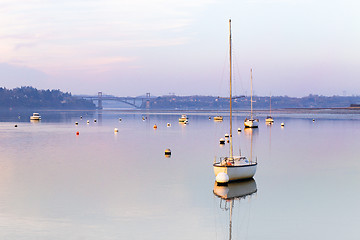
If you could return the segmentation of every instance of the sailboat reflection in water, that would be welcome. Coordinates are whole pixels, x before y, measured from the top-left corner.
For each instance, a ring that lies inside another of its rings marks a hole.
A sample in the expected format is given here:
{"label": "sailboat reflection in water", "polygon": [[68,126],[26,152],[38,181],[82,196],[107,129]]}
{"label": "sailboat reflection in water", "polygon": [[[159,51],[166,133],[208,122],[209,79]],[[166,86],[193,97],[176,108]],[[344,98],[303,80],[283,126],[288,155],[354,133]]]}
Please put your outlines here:
{"label": "sailboat reflection in water", "polygon": [[226,185],[219,185],[215,182],[213,191],[214,195],[220,198],[220,207],[222,210],[229,211],[229,239],[232,240],[232,215],[235,201],[238,200],[239,204],[242,199],[246,199],[250,197],[257,192],[257,186],[255,180],[253,178],[241,181],[230,182]]}

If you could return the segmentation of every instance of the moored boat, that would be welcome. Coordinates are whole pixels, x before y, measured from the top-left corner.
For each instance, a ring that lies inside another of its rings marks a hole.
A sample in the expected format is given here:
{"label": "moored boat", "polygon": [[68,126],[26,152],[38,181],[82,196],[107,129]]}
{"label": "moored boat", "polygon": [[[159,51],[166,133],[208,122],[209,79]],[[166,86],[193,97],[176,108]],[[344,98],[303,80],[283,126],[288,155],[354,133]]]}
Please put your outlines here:
{"label": "moored boat", "polygon": [[30,116],[30,120],[41,120],[41,117],[39,113],[34,113],[32,114],[34,115]]}
{"label": "moored boat", "polygon": [[223,116],[216,116],[212,119],[214,119],[214,121],[223,121]]}
{"label": "moored boat", "polygon": [[257,166],[257,162],[253,162],[251,157],[250,161],[244,156],[233,156],[232,126],[232,60],[231,37],[231,20],[229,20],[229,24],[230,32],[229,36],[230,54],[230,92],[230,122],[229,145],[229,156],[221,158],[213,163],[214,173],[216,177],[216,182],[219,184],[227,184],[227,182],[232,181],[244,179],[248,179],[253,177],[256,171]]}
{"label": "moored boat", "polygon": [[251,106],[251,111],[249,120],[247,117],[244,121],[244,124],[245,128],[257,128],[259,124],[259,119],[254,119],[253,114],[253,102],[252,93],[253,95],[252,90],[252,69],[250,69],[251,86],[251,101],[250,99]]}
{"label": "moored boat", "polygon": [[188,121],[188,117],[184,114],[181,114],[183,115],[179,118],[179,122],[187,122]]}

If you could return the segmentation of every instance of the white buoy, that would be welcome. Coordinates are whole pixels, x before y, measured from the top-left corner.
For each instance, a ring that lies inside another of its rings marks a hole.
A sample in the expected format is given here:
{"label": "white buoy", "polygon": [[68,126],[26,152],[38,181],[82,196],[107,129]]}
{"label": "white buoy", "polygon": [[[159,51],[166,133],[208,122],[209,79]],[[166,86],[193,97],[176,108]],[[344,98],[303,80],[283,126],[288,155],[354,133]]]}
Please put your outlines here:
{"label": "white buoy", "polygon": [[236,131],[241,132],[241,128],[237,128],[239,129]]}
{"label": "white buoy", "polygon": [[209,120],[211,120],[211,117],[209,115]]}
{"label": "white buoy", "polygon": [[225,134],[225,138],[229,138],[229,134]]}
{"label": "white buoy", "polygon": [[219,173],[218,173],[216,177],[216,182],[219,184],[227,184],[229,182],[229,178],[228,174],[227,174],[223,172]]}
{"label": "white buoy", "polygon": [[171,127],[171,124],[169,123],[167,123],[167,127]]}
{"label": "white buoy", "polygon": [[82,119],[82,116],[80,116],[80,119]]}
{"label": "white buoy", "polygon": [[94,122],[97,122],[96,118],[95,120],[94,118]]}
{"label": "white buoy", "polygon": [[314,122],[315,122],[315,119],[311,120]]}
{"label": "white buoy", "polygon": [[118,132],[118,128],[114,128],[114,132],[117,133]]}
{"label": "white buoy", "polygon": [[221,138],[220,138],[219,142],[221,143],[219,144],[225,144],[225,139]]}
{"label": "white buoy", "polygon": [[283,123],[281,123],[281,127],[284,127],[285,124]]}
{"label": "white buoy", "polygon": [[75,122],[75,125],[78,125],[78,122]]}
{"label": "white buoy", "polygon": [[89,122],[91,121],[87,120],[87,124],[91,123]]}
{"label": "white buoy", "polygon": [[122,121],[121,117],[120,119],[119,117],[119,121]]}

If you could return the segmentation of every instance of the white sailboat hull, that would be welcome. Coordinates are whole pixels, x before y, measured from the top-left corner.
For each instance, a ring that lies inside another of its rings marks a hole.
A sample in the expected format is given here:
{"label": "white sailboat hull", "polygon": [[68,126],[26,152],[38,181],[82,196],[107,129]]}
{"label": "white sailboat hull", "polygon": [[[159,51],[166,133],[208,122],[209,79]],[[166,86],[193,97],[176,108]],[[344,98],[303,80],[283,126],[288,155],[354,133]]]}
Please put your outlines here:
{"label": "white sailboat hull", "polygon": [[244,121],[244,126],[247,128],[257,128],[259,124],[259,121],[256,119],[249,119]]}
{"label": "white sailboat hull", "polygon": [[256,173],[257,163],[251,163],[246,165],[234,166],[221,166],[220,164],[216,163],[212,166],[214,166],[214,172],[216,177],[218,174],[222,172],[226,173],[229,177],[229,181],[233,181],[252,178],[255,174]]}

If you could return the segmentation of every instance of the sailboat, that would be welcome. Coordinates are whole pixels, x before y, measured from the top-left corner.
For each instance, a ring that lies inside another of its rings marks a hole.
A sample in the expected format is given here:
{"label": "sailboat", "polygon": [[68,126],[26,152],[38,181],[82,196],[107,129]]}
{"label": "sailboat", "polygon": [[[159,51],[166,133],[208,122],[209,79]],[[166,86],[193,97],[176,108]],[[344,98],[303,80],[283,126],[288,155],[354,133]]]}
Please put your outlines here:
{"label": "sailboat", "polygon": [[253,116],[253,100],[252,98],[253,92],[252,88],[253,90],[252,77],[252,69],[250,69],[251,86],[251,101],[250,99],[251,105],[251,112],[249,120],[247,117],[244,121],[244,124],[245,128],[257,128],[259,123],[259,121],[258,119],[254,119]]}
{"label": "sailboat", "polygon": [[270,124],[269,125],[273,124],[274,121],[271,115],[271,95],[270,97],[270,112],[268,116],[267,116],[265,120],[266,124]]}
{"label": "sailboat", "polygon": [[252,178],[255,174],[257,166],[257,161],[253,162],[252,159],[248,160],[245,156],[234,156],[233,153],[232,128],[232,53],[231,24],[231,20],[229,20],[229,24],[230,32],[229,36],[230,54],[230,59],[229,57],[230,65],[230,122],[229,145],[229,156],[225,157],[221,157],[217,162],[216,159],[213,165],[214,171],[216,178],[216,182],[219,184],[226,184],[230,181]]}
{"label": "sailboat", "polygon": [[229,239],[231,240],[232,238],[232,214],[235,200],[239,200],[248,198],[249,197],[257,192],[257,187],[256,183],[254,179],[250,179],[248,180],[233,182],[229,183],[227,186],[219,186],[219,185],[215,183],[213,191],[214,195],[220,198],[220,208],[226,211],[229,210]]}

